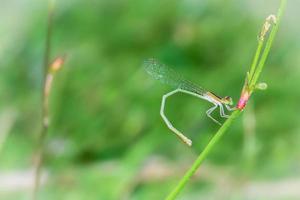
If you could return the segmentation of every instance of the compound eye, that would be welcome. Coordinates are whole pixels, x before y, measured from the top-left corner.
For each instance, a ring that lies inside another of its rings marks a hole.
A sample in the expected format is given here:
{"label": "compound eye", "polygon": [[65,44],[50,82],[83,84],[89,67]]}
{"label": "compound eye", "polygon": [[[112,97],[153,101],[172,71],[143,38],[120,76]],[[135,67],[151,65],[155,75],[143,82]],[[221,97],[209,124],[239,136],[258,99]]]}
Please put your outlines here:
{"label": "compound eye", "polygon": [[227,96],[224,98],[229,105],[232,105],[233,104],[232,99],[230,96]]}

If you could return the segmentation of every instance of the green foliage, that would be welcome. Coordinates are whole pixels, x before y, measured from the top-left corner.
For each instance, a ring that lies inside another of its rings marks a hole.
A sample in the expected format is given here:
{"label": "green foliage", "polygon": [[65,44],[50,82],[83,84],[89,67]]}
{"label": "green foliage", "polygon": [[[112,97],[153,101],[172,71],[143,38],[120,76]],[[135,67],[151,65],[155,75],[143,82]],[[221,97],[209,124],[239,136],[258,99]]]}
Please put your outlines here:
{"label": "green foliage", "polygon": [[[179,95],[170,99],[167,104],[167,114],[174,123],[194,141],[192,149],[186,148],[166,127],[159,115],[160,100],[162,95],[171,89],[148,77],[141,67],[144,59],[154,57],[173,68],[200,85],[213,91],[222,96],[231,95],[236,103],[239,97],[245,71],[249,68],[257,40],[256,36],[265,16],[269,13],[269,4],[264,5],[266,12],[260,15],[247,2],[235,0],[229,1],[173,1],[169,0],[157,1],[76,1],[58,1],[55,10],[51,58],[66,52],[67,60],[63,69],[57,74],[53,87],[50,105],[51,122],[47,149],[46,168],[50,173],[50,181],[42,190],[43,199],[86,199],[86,195],[93,199],[118,199],[135,179],[139,176],[139,172],[152,156],[159,155],[169,164],[169,171],[177,169],[177,173],[172,174],[161,181],[141,182],[130,191],[130,199],[162,199],[181,174],[205,145],[212,135],[219,127],[205,117],[204,111],[209,107],[208,103],[195,100],[191,97]],[[21,13],[15,17],[18,6],[8,2],[7,7],[11,12],[7,16],[11,19],[1,23],[11,24],[14,29],[0,29],[0,36],[4,33],[6,41],[0,49],[0,91],[1,97],[0,108],[12,107],[17,110],[17,117],[0,153],[0,169],[27,169],[32,166],[32,158],[37,134],[40,127],[41,113],[42,63],[46,24],[46,4],[26,5]],[[266,91],[255,93],[250,102],[257,123],[255,129],[256,152],[253,166],[248,175],[251,178],[286,177],[299,175],[299,139],[298,106],[300,97],[298,92],[299,78],[299,39],[285,23],[267,62],[263,77],[268,86]],[[243,152],[245,127],[242,120],[237,120],[231,131],[208,159],[209,163],[218,166],[232,166],[237,181],[244,173],[244,156]],[[207,188],[208,180],[201,184],[197,184],[185,195],[202,194],[203,188]],[[8,195],[6,199],[18,199],[18,193]]]}

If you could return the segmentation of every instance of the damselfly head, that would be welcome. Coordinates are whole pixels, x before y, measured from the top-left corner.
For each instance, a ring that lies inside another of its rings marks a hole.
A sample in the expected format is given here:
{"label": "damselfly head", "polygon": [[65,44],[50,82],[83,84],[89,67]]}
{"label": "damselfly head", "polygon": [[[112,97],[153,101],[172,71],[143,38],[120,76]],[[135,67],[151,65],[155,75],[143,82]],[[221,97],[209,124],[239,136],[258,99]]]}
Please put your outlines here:
{"label": "damselfly head", "polygon": [[233,102],[231,97],[230,96],[226,96],[222,99],[223,101],[223,103],[229,105],[233,105]]}

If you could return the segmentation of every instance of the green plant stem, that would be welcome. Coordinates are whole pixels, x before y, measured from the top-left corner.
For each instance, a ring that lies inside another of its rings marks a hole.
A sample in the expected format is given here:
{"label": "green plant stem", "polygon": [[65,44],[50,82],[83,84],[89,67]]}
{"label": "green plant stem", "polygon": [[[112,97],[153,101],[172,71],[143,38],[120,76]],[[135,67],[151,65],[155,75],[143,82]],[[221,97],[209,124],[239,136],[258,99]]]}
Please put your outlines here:
{"label": "green plant stem", "polygon": [[[195,173],[205,159],[215,146],[220,139],[230,126],[235,119],[239,116],[242,111],[240,110],[235,110],[225,122],[213,137],[204,149],[197,158],[196,160],[190,168],[182,178],[173,190],[168,195],[165,200],[174,200],[182,190],[190,179]],[[264,42],[260,40],[259,41],[258,45],[253,61],[251,65],[250,72],[246,77],[251,79],[249,83],[250,88],[252,91],[261,73],[273,42],[276,34],[278,30],[279,23],[283,13],[284,8],[286,4],[286,0],[282,0],[277,14],[277,24],[273,27],[271,32],[269,36],[264,49],[261,55],[261,52]]]}
{"label": "green plant stem", "polygon": [[[286,3],[287,0],[281,0],[280,6],[277,15],[277,22],[272,29],[267,41],[265,47],[258,64],[252,79],[251,80],[249,86],[251,90],[255,87],[256,84],[261,73],[265,63],[268,56],[273,43],[275,37],[277,32],[278,32],[278,28],[281,20]],[[252,69],[251,67],[250,72]]]}
{"label": "green plant stem", "polygon": [[240,115],[241,111],[239,110],[235,110],[225,122],[213,137],[202,152],[201,153],[191,167],[173,190],[167,197],[166,200],[172,200],[176,198],[176,197],[186,184],[196,171],[199,167],[203,161],[208,155],[214,147],[216,144],[221,138],[226,131],[230,126],[235,119]]}
{"label": "green plant stem", "polygon": [[263,40],[261,40],[259,39],[257,48],[255,54],[255,55],[252,62],[250,69],[250,71],[247,78],[248,78],[248,81],[250,81],[254,74],[257,64],[258,60],[259,60],[262,48],[264,43]]}
{"label": "green plant stem", "polygon": [[54,5],[54,1],[50,1],[49,6],[48,12],[47,29],[45,45],[44,60],[43,70],[44,70],[43,82],[42,99],[42,125],[40,133],[39,133],[37,142],[38,142],[36,157],[36,162],[34,168],[34,179],[33,194],[32,199],[35,200],[38,198],[38,193],[40,185],[41,179],[41,173],[44,156],[45,141],[47,133],[48,133],[48,118],[49,120],[48,111],[48,97],[45,93],[47,75],[49,71],[50,59],[51,44],[52,28],[53,15]]}

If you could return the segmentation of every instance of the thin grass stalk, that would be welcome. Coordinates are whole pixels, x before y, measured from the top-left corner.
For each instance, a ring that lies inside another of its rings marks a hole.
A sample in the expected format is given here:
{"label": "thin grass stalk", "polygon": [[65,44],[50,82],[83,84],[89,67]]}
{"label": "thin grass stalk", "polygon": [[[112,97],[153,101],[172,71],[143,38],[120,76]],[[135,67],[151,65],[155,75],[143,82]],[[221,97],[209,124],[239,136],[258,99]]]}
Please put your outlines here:
{"label": "thin grass stalk", "polygon": [[34,173],[33,194],[32,199],[35,200],[38,198],[38,193],[40,185],[41,179],[41,173],[42,165],[44,157],[45,139],[48,131],[49,123],[49,110],[48,106],[49,98],[49,93],[51,86],[52,81],[51,80],[49,85],[49,68],[50,64],[51,44],[52,32],[54,9],[54,1],[50,1],[48,11],[47,25],[44,56],[43,69],[44,73],[43,71],[42,104],[42,125],[37,141],[37,150],[35,164],[34,169]]}

